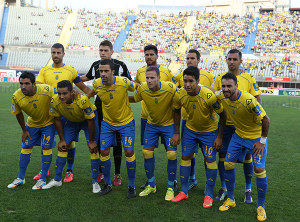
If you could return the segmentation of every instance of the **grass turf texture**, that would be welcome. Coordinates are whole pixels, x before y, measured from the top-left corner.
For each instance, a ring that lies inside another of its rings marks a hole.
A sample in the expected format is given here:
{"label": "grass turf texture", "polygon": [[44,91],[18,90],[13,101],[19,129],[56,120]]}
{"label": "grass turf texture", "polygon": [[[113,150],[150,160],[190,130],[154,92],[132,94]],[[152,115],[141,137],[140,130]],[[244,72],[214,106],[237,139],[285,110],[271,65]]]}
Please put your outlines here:
{"label": "grass turf texture", "polygon": [[[223,203],[214,200],[212,208],[204,209],[202,205],[204,199],[205,175],[201,151],[196,157],[196,176],[199,186],[189,191],[189,199],[176,203],[168,202],[164,200],[167,184],[167,159],[165,151],[162,145],[155,149],[156,165],[155,173],[157,185],[157,193],[144,197],[137,197],[129,200],[126,198],[127,192],[127,175],[125,158],[123,153],[121,170],[122,178],[122,185],[114,188],[107,196],[101,196],[92,193],[92,183],[90,164],[90,158],[83,131],[81,135],[77,146],[74,169],[74,180],[70,183],[63,183],[62,187],[34,191],[30,188],[37,182],[31,179],[41,170],[41,147],[34,147],[25,177],[26,184],[13,189],[8,189],[7,185],[13,181],[18,175],[18,164],[21,147],[21,130],[14,115],[10,113],[12,93],[20,86],[16,83],[0,83],[1,102],[0,107],[1,116],[0,121],[1,134],[0,147],[0,221],[140,221],[191,221],[195,220],[210,221],[256,221],[256,206],[257,202],[255,176],[252,183],[253,204],[248,205],[244,203],[244,180],[242,164],[236,164],[236,187],[235,194],[237,206],[227,212],[221,212],[217,209]],[[298,173],[300,168],[298,146],[300,142],[298,117],[300,106],[300,98],[294,97],[262,96],[263,106],[271,120],[268,141],[268,154],[266,164],[266,168],[268,179],[268,190],[266,204],[267,221],[298,221],[300,214],[298,196],[297,192],[300,181]],[[136,124],[135,152],[137,161],[136,182],[137,196],[140,191],[139,187],[147,180],[144,169],[142,150],[140,143],[140,103],[130,105],[135,116]],[[47,183],[55,174],[55,162],[57,154],[57,146],[53,151],[53,158]],[[181,146],[177,153],[178,163],[177,178],[180,191],[180,183],[179,170],[181,155]],[[214,199],[217,195],[221,184],[218,176],[214,193]],[[114,168],[112,150],[111,151],[112,167],[111,174],[113,179]],[[63,173],[64,178],[66,166]]]}

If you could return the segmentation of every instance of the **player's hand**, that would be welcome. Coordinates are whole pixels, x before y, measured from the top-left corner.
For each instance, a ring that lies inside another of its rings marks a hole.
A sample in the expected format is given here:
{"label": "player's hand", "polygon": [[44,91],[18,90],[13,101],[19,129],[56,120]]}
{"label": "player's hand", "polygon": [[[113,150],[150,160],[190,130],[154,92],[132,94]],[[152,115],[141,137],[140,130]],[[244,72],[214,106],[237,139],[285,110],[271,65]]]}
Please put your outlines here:
{"label": "player's hand", "polygon": [[23,131],[22,134],[22,143],[24,143],[27,137],[28,138],[31,140],[31,137],[28,131],[26,130],[27,131]]}
{"label": "player's hand", "polygon": [[61,140],[58,144],[58,151],[63,152],[67,152],[67,148],[65,140]]}
{"label": "player's hand", "polygon": [[263,152],[265,145],[266,144],[263,144],[258,141],[259,142],[256,142],[253,146],[253,150],[254,158],[259,158],[259,155],[263,156]]}
{"label": "player's hand", "polygon": [[72,92],[73,96],[74,94],[74,99],[77,100],[80,98],[82,97],[80,96],[85,94],[84,93],[76,89],[73,89]]}
{"label": "player's hand", "polygon": [[94,141],[91,142],[91,140],[88,144],[88,147],[91,154],[96,154],[98,151],[97,143]]}
{"label": "player's hand", "polygon": [[239,69],[240,74],[241,73],[245,73],[246,71],[243,69]]}
{"label": "player's hand", "polygon": [[222,138],[221,138],[217,136],[217,137],[214,142],[214,147],[216,151],[222,149],[223,147],[222,142]]}
{"label": "player's hand", "polygon": [[177,147],[178,144],[179,146],[180,142],[180,134],[174,134],[170,142],[170,145],[173,147]]}

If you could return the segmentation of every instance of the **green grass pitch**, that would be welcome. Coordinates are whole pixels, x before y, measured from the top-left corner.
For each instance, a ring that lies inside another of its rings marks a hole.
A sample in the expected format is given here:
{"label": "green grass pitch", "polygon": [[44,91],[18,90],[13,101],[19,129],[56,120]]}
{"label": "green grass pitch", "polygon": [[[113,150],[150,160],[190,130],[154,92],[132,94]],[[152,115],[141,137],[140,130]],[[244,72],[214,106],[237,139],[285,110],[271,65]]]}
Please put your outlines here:
{"label": "green grass pitch", "polygon": [[[41,147],[34,147],[30,161],[25,177],[27,183],[14,189],[8,189],[7,185],[13,181],[18,175],[18,164],[21,147],[21,130],[15,117],[10,113],[12,93],[19,88],[18,83],[0,83],[0,130],[0,221],[201,221],[256,221],[256,206],[257,202],[255,176],[252,183],[253,204],[247,205],[243,203],[244,197],[244,180],[242,163],[236,165],[236,187],[235,194],[237,207],[221,213],[218,209],[222,203],[215,200],[212,208],[206,209],[202,207],[204,198],[205,176],[203,162],[203,158],[200,153],[196,157],[196,177],[198,181],[198,186],[189,192],[189,199],[176,203],[168,202],[164,200],[167,184],[167,159],[165,151],[162,145],[155,150],[156,164],[157,193],[144,197],[137,197],[129,200],[126,198],[127,192],[127,175],[125,159],[123,154],[121,171],[122,177],[122,185],[118,187],[113,187],[112,192],[105,196],[100,196],[92,193],[92,183],[90,164],[90,156],[83,133],[80,134],[80,140],[77,145],[74,169],[74,180],[70,183],[65,183],[60,187],[47,190],[40,190],[34,191],[30,188],[36,183],[32,178],[41,170]],[[299,171],[300,167],[300,154],[299,150],[300,138],[299,116],[300,98],[296,97],[262,96],[263,106],[271,120],[268,141],[268,152],[266,166],[268,181],[268,190],[266,204],[267,221],[299,221],[300,213],[299,207],[298,190],[300,183]],[[146,181],[143,162],[142,147],[140,143],[140,104],[132,104],[132,109],[135,116],[136,127],[135,151],[137,160],[136,183],[137,196],[140,191],[139,186]],[[54,148],[52,163],[50,169],[50,177],[46,178],[48,183],[54,177],[57,148]],[[178,162],[178,184],[180,189],[179,169],[181,156],[181,146],[177,151]],[[220,182],[218,177],[214,193],[215,198],[220,187]],[[112,178],[114,171],[114,165],[112,159]]]}

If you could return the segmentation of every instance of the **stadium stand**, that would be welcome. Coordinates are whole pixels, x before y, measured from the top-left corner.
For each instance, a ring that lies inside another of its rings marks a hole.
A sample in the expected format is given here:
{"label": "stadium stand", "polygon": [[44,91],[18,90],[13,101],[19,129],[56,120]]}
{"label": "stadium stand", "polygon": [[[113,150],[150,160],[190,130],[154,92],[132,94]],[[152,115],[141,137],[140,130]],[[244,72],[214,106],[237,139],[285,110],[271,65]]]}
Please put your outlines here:
{"label": "stadium stand", "polygon": [[300,15],[295,13],[291,14],[288,12],[284,13],[275,13],[277,14],[270,13],[266,13],[260,14],[257,33],[255,44],[252,50],[257,53],[300,53],[300,44],[299,40],[300,36],[300,25],[299,21],[300,19]]}
{"label": "stadium stand", "polygon": [[71,37],[69,43],[70,46],[83,47],[98,47],[100,42],[104,40],[108,40],[114,43],[119,34],[122,29],[125,29],[127,16],[126,13],[110,13],[112,12],[104,13],[79,12],[77,16],[78,16],[74,27],[70,27],[73,29]]}
{"label": "stadium stand", "polygon": [[197,18],[193,32],[190,38],[190,48],[196,49],[202,52],[221,51],[219,52],[227,51],[233,48],[237,48],[241,50],[246,47],[245,38],[248,36],[250,25],[253,21],[253,17],[251,13],[241,17],[238,15],[231,15],[211,13],[207,13],[205,14],[198,14]]}
{"label": "stadium stand", "polygon": [[159,50],[167,50],[170,52],[174,52],[184,38],[184,28],[187,22],[187,14],[168,14],[164,13],[160,14],[145,12],[137,16],[136,21],[131,30],[129,30],[129,34],[126,40],[123,45],[122,49],[143,49],[145,45],[152,44],[156,45]]}
{"label": "stadium stand", "polygon": [[4,41],[5,45],[51,45],[55,42],[57,42],[62,28],[65,22],[67,15],[65,12],[55,11],[48,11],[40,8],[20,7],[10,6],[9,11],[6,33]]}

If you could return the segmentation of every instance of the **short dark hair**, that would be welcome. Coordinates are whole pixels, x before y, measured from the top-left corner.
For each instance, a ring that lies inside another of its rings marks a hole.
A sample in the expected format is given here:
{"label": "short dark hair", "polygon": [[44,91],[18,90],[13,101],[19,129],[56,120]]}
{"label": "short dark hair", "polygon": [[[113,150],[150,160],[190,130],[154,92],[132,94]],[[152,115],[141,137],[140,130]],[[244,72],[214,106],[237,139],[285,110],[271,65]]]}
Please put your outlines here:
{"label": "short dark hair", "polygon": [[148,68],[147,66],[146,73],[149,71],[155,71],[158,77],[159,75],[160,77],[160,71],[158,67],[154,66],[149,66]]}
{"label": "short dark hair", "polygon": [[100,65],[109,65],[111,70],[115,70],[114,63],[109,59],[103,59],[105,60],[100,60]]}
{"label": "short dark hair", "polygon": [[111,49],[109,50],[113,50],[113,46],[111,42],[109,40],[105,40],[101,42],[99,46],[100,49],[100,46],[107,46]]}
{"label": "short dark hair", "polygon": [[242,53],[237,49],[232,49],[226,54],[228,55],[229,54],[233,54],[238,53],[240,60],[242,57]]}
{"label": "short dark hair", "polygon": [[199,52],[200,51],[198,51],[194,49],[191,49],[187,52],[190,53],[195,53],[197,57],[197,60],[199,60],[201,56]]}
{"label": "short dark hair", "polygon": [[68,80],[64,80],[57,83],[57,88],[63,88],[67,87],[70,92],[74,89],[73,88],[72,83]]}
{"label": "short dark hair", "polygon": [[26,71],[22,73],[19,77],[19,82],[21,78],[22,79],[26,79],[25,78],[31,79],[30,80],[32,84],[35,83],[35,75],[33,73]]}
{"label": "short dark hair", "polygon": [[191,66],[187,68],[183,71],[183,76],[185,75],[189,75],[194,77],[196,80],[196,82],[199,78],[199,69],[197,67]]}
{"label": "short dark hair", "polygon": [[61,48],[63,53],[64,53],[64,46],[60,43],[57,43],[53,44],[51,48]]}
{"label": "short dark hair", "polygon": [[152,45],[148,45],[144,47],[144,53],[149,50],[154,50],[155,54],[158,55],[158,50],[156,46]]}
{"label": "short dark hair", "polygon": [[228,80],[229,79],[230,79],[234,80],[236,86],[237,82],[237,78],[233,73],[229,72],[228,72],[224,75],[223,74],[221,81],[224,79]]}

